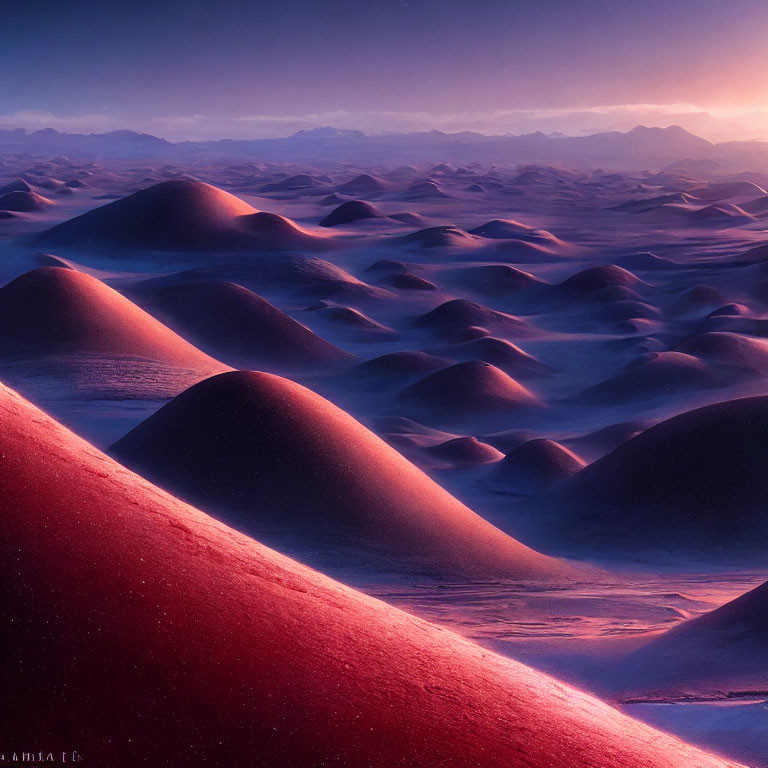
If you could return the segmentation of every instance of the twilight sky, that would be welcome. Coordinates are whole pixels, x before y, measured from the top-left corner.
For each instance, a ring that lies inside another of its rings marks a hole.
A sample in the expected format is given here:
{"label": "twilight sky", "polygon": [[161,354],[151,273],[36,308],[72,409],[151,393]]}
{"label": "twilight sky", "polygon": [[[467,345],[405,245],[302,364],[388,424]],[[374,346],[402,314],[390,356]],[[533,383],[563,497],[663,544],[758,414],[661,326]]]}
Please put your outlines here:
{"label": "twilight sky", "polygon": [[284,136],[299,128],[330,124],[366,130],[470,129],[496,133],[558,130],[571,133],[676,122],[711,138],[768,134],[768,2],[761,0],[278,0],[29,0],[4,4],[0,40],[0,127],[47,127],[84,132],[129,127],[172,138]]}

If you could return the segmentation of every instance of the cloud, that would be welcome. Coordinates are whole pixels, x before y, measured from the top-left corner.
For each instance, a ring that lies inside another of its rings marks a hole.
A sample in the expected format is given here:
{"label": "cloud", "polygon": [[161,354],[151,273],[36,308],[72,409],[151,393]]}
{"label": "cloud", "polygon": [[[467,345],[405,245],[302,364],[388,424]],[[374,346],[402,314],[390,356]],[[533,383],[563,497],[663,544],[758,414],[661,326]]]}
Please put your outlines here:
{"label": "cloud", "polygon": [[411,112],[386,110],[374,111],[332,110],[323,112],[300,114],[250,114],[231,116],[212,116],[200,114],[159,116],[145,119],[122,118],[110,113],[63,115],[42,111],[26,111],[0,116],[0,128],[23,128],[31,131],[49,127],[66,132],[102,132],[124,128],[150,133],[172,140],[198,140],[228,138],[241,139],[282,137],[299,130],[329,125],[371,133],[440,130],[447,132],[473,131],[488,134],[518,134],[539,131],[578,135],[611,130],[626,131],[639,124],[663,127],[672,124],[679,124],[711,140],[758,138],[766,134],[767,108],[711,109],[688,103],[669,104],[642,104],[600,105],[575,108],[519,109],[499,109],[481,112],[458,111],[447,113]]}

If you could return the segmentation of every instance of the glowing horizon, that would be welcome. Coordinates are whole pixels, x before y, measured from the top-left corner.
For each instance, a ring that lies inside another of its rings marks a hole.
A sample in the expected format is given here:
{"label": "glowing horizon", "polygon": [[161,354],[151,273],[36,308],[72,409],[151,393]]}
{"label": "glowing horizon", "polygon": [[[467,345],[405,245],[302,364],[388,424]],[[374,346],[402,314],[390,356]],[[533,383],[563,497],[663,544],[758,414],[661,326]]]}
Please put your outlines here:
{"label": "glowing horizon", "polygon": [[764,41],[768,27],[768,5],[761,0],[734,0],[726,6],[718,0],[629,0],[619,3],[609,0],[400,0],[370,7],[350,0],[288,0],[278,5],[220,0],[214,9],[199,1],[169,0],[159,8],[148,0],[137,0],[127,8],[89,0],[42,0],[34,4],[15,4],[6,9],[0,74],[1,126],[97,132],[127,127],[171,139],[276,137],[324,124],[375,132],[434,129],[491,133],[561,132],[572,135],[630,128],[639,123],[662,126],[676,123],[712,141],[767,136],[768,84],[764,77],[768,61]]}

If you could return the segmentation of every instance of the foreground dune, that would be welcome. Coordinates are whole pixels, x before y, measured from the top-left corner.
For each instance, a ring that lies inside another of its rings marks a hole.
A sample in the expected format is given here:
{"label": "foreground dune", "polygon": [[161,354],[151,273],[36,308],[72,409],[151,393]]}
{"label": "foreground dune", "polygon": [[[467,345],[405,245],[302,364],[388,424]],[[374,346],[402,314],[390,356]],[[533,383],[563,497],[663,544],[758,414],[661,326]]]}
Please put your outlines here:
{"label": "foreground dune", "polygon": [[431,768],[692,768],[735,766],[634,721],[591,698],[523,666],[336,583],[240,535],[142,481],[45,416],[13,392],[0,385],[1,536],[4,589],[2,631],[6,659],[1,710],[4,738],[16,744],[41,739],[52,750],[80,749],[92,761],[115,766],[242,765],[305,768],[334,764],[351,768],[419,765]]}

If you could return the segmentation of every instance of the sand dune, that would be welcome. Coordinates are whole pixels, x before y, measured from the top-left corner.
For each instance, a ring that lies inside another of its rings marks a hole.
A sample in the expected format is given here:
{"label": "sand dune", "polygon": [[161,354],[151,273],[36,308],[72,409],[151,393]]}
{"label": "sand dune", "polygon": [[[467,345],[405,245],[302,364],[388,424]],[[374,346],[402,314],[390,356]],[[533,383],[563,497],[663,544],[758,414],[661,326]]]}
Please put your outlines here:
{"label": "sand dune", "polygon": [[633,270],[644,271],[661,271],[679,269],[679,266],[670,260],[656,255],[650,252],[645,251],[632,254],[617,259],[617,266],[625,269],[629,271]]}
{"label": "sand dune", "polygon": [[420,200],[439,199],[449,197],[434,181],[425,181],[414,184],[408,188],[408,190],[399,197],[404,200]]}
{"label": "sand dune", "polygon": [[146,287],[139,294],[147,309],[195,345],[228,364],[238,368],[256,368],[277,372],[331,369],[351,359],[351,355],[332,345],[252,291],[231,282],[212,281],[163,284]]}
{"label": "sand dune", "polygon": [[291,253],[262,255],[258,254],[220,262],[215,266],[198,268],[147,280],[142,285],[147,289],[152,289],[156,286],[197,282],[226,281],[234,282],[256,292],[309,299],[365,300],[390,298],[394,295],[382,288],[373,286],[358,279],[337,265],[317,257]]}
{"label": "sand dune", "polygon": [[474,237],[458,227],[443,225],[419,230],[399,238],[399,242],[408,245],[426,249],[437,248],[471,248],[478,244]]}
{"label": "sand dune", "polygon": [[124,297],[94,278],[71,269],[46,267],[26,274],[0,289],[0,369],[4,378],[25,391],[46,400],[69,396],[109,398],[162,398],[172,396],[196,381],[226,369],[225,365],[203,353]]}
{"label": "sand dune", "polygon": [[448,269],[443,274],[451,281],[483,294],[511,299],[519,298],[532,300],[547,295],[550,284],[528,272],[506,264],[492,264],[488,265]]}
{"label": "sand dune", "polygon": [[383,214],[374,206],[366,201],[358,200],[351,200],[341,204],[319,222],[322,227],[332,227],[351,223],[356,221],[380,218],[383,218]]}
{"label": "sand dune", "polygon": [[768,582],[711,612],[680,624],[644,646],[621,663],[617,672],[618,683],[625,693],[653,697],[700,696],[735,700],[763,695],[768,685],[768,634],[765,629],[768,618]]}
{"label": "sand dune", "polygon": [[426,217],[411,211],[404,211],[398,212],[389,215],[389,218],[404,224],[417,227],[425,227],[429,221]]}
{"label": "sand dune", "polygon": [[540,438],[528,441],[510,451],[499,465],[494,468],[493,481],[496,486],[501,486],[511,492],[524,493],[531,493],[553,485],[573,475],[585,466],[585,462],[573,452],[553,440]]}
{"label": "sand dune", "polygon": [[349,181],[339,185],[336,190],[342,194],[359,195],[365,196],[373,194],[377,195],[387,191],[389,187],[388,183],[370,174],[362,174]]}
{"label": "sand dune", "polygon": [[504,458],[504,454],[491,446],[473,437],[458,437],[425,449],[426,453],[433,459],[448,466],[456,468],[474,466],[498,462]]}
{"label": "sand dune", "polygon": [[439,353],[459,361],[470,361],[475,360],[489,363],[516,378],[535,378],[552,375],[554,369],[540,361],[517,346],[505,340],[489,336],[447,346],[436,350]]}
{"label": "sand dune", "polygon": [[472,234],[489,239],[515,239],[535,243],[546,244],[563,244],[560,240],[548,231],[534,228],[511,219],[495,219],[468,231]]}
{"label": "sand dune", "polygon": [[556,501],[562,513],[558,515],[557,530],[569,544],[627,555],[645,549],[663,551],[704,551],[742,563],[745,554],[764,561],[768,529],[763,511],[768,485],[763,468],[768,457],[768,442],[765,437],[768,402],[766,396],[730,401],[697,409],[663,422],[639,434],[587,468],[566,483]]}
{"label": "sand dune", "polygon": [[396,383],[402,384],[405,380],[419,377],[450,365],[450,361],[440,357],[416,350],[404,350],[383,355],[361,363],[349,372],[351,376],[369,378],[375,383],[381,386],[390,386]]}
{"label": "sand dune", "polygon": [[732,369],[737,372],[761,375],[768,373],[768,341],[763,339],[756,339],[747,337],[740,334],[724,332],[709,332],[694,336],[677,345],[675,350],[695,356],[717,365]]}
{"label": "sand dune", "polygon": [[725,200],[730,198],[756,196],[766,194],[766,190],[751,181],[732,181],[716,183],[712,183],[705,187],[696,188],[691,190],[690,194],[700,200],[713,201]]}
{"label": "sand dune", "polygon": [[593,402],[629,403],[636,400],[669,396],[681,393],[713,389],[724,386],[727,382],[714,371],[706,361],[695,356],[681,351],[663,351],[644,354],[628,365],[618,374],[585,390],[578,398],[584,401]]}
{"label": "sand dune", "polygon": [[739,204],[739,207],[746,212],[755,216],[762,216],[768,213],[768,195],[763,195],[747,202]]}
{"label": "sand dune", "polygon": [[30,213],[43,211],[54,204],[51,200],[33,191],[11,191],[0,196],[0,210],[14,212]]}
{"label": "sand dune", "polygon": [[670,313],[681,315],[704,315],[725,304],[727,299],[718,289],[706,285],[698,284],[686,289],[678,295],[670,306]]}
{"label": "sand dune", "polygon": [[605,288],[617,286],[631,289],[635,291],[641,290],[647,285],[626,269],[613,265],[594,267],[583,270],[571,276],[556,287],[563,295],[575,297],[583,296]]}
{"label": "sand dune", "polygon": [[536,335],[536,329],[521,319],[509,314],[490,309],[478,303],[462,299],[453,299],[418,317],[414,321],[416,326],[429,329],[441,335],[449,335],[468,327],[481,327],[491,331],[520,338]]}
{"label": "sand dune", "polygon": [[412,290],[429,291],[436,290],[436,285],[430,281],[417,275],[406,272],[397,272],[384,277],[381,281],[384,284],[399,290]]}
{"label": "sand dune", "polygon": [[224,510],[250,522],[258,531],[284,527],[311,541],[316,535],[335,538],[339,545],[369,548],[392,560],[412,560],[418,568],[454,576],[494,575],[515,578],[550,578],[570,572],[563,563],[543,557],[511,539],[463,506],[350,416],[300,385],[269,374],[238,372],[212,378],[186,391],[111,447],[116,456],[165,487],[210,509]]}
{"label": "sand dune", "polygon": [[260,212],[238,198],[211,185],[199,182],[173,180],[160,183],[55,226],[38,237],[39,243],[56,247],[112,247],[121,249],[134,248],[165,251],[189,251],[242,249],[267,250],[313,250],[325,248],[331,241],[305,232],[289,220],[276,214]]}
{"label": "sand dune", "polygon": [[22,356],[82,353],[144,358],[190,368],[209,369],[216,368],[216,362],[182,339],[121,295],[98,280],[75,270],[57,267],[44,267],[23,275],[0,289],[0,354]]}
{"label": "sand dune", "polygon": [[18,180],[12,181],[0,186],[0,195],[5,195],[12,192],[34,192],[33,188],[24,178],[19,178]]}
{"label": "sand dune", "polygon": [[592,461],[603,456],[639,434],[654,424],[650,421],[633,420],[610,425],[577,437],[562,441],[566,446],[571,448],[580,455]]}
{"label": "sand dune", "polygon": [[492,365],[477,360],[457,364],[436,372],[404,389],[399,398],[404,406],[409,406],[418,413],[426,414],[429,421],[438,424],[458,424],[469,422],[484,426],[512,419],[517,415],[541,408],[543,404],[538,397],[510,376]]}
{"label": "sand dune", "polygon": [[201,761],[212,766],[254,764],[308,768],[327,762],[342,766],[417,764],[516,768],[552,766],[566,754],[571,768],[723,768],[732,765],[644,726],[586,695],[328,579],[240,535],[145,483],[59,426],[4,387],[0,391],[0,447],[3,458],[2,543],[8,589],[3,603],[6,668],[2,712],[5,737],[14,743],[42,732],[51,744],[88,743],[88,759],[119,768]]}
{"label": "sand dune", "polygon": [[390,341],[399,339],[399,333],[393,329],[369,317],[358,310],[344,306],[326,306],[311,310],[310,322],[319,319],[323,322],[337,329],[350,340],[355,342],[378,341]]}

